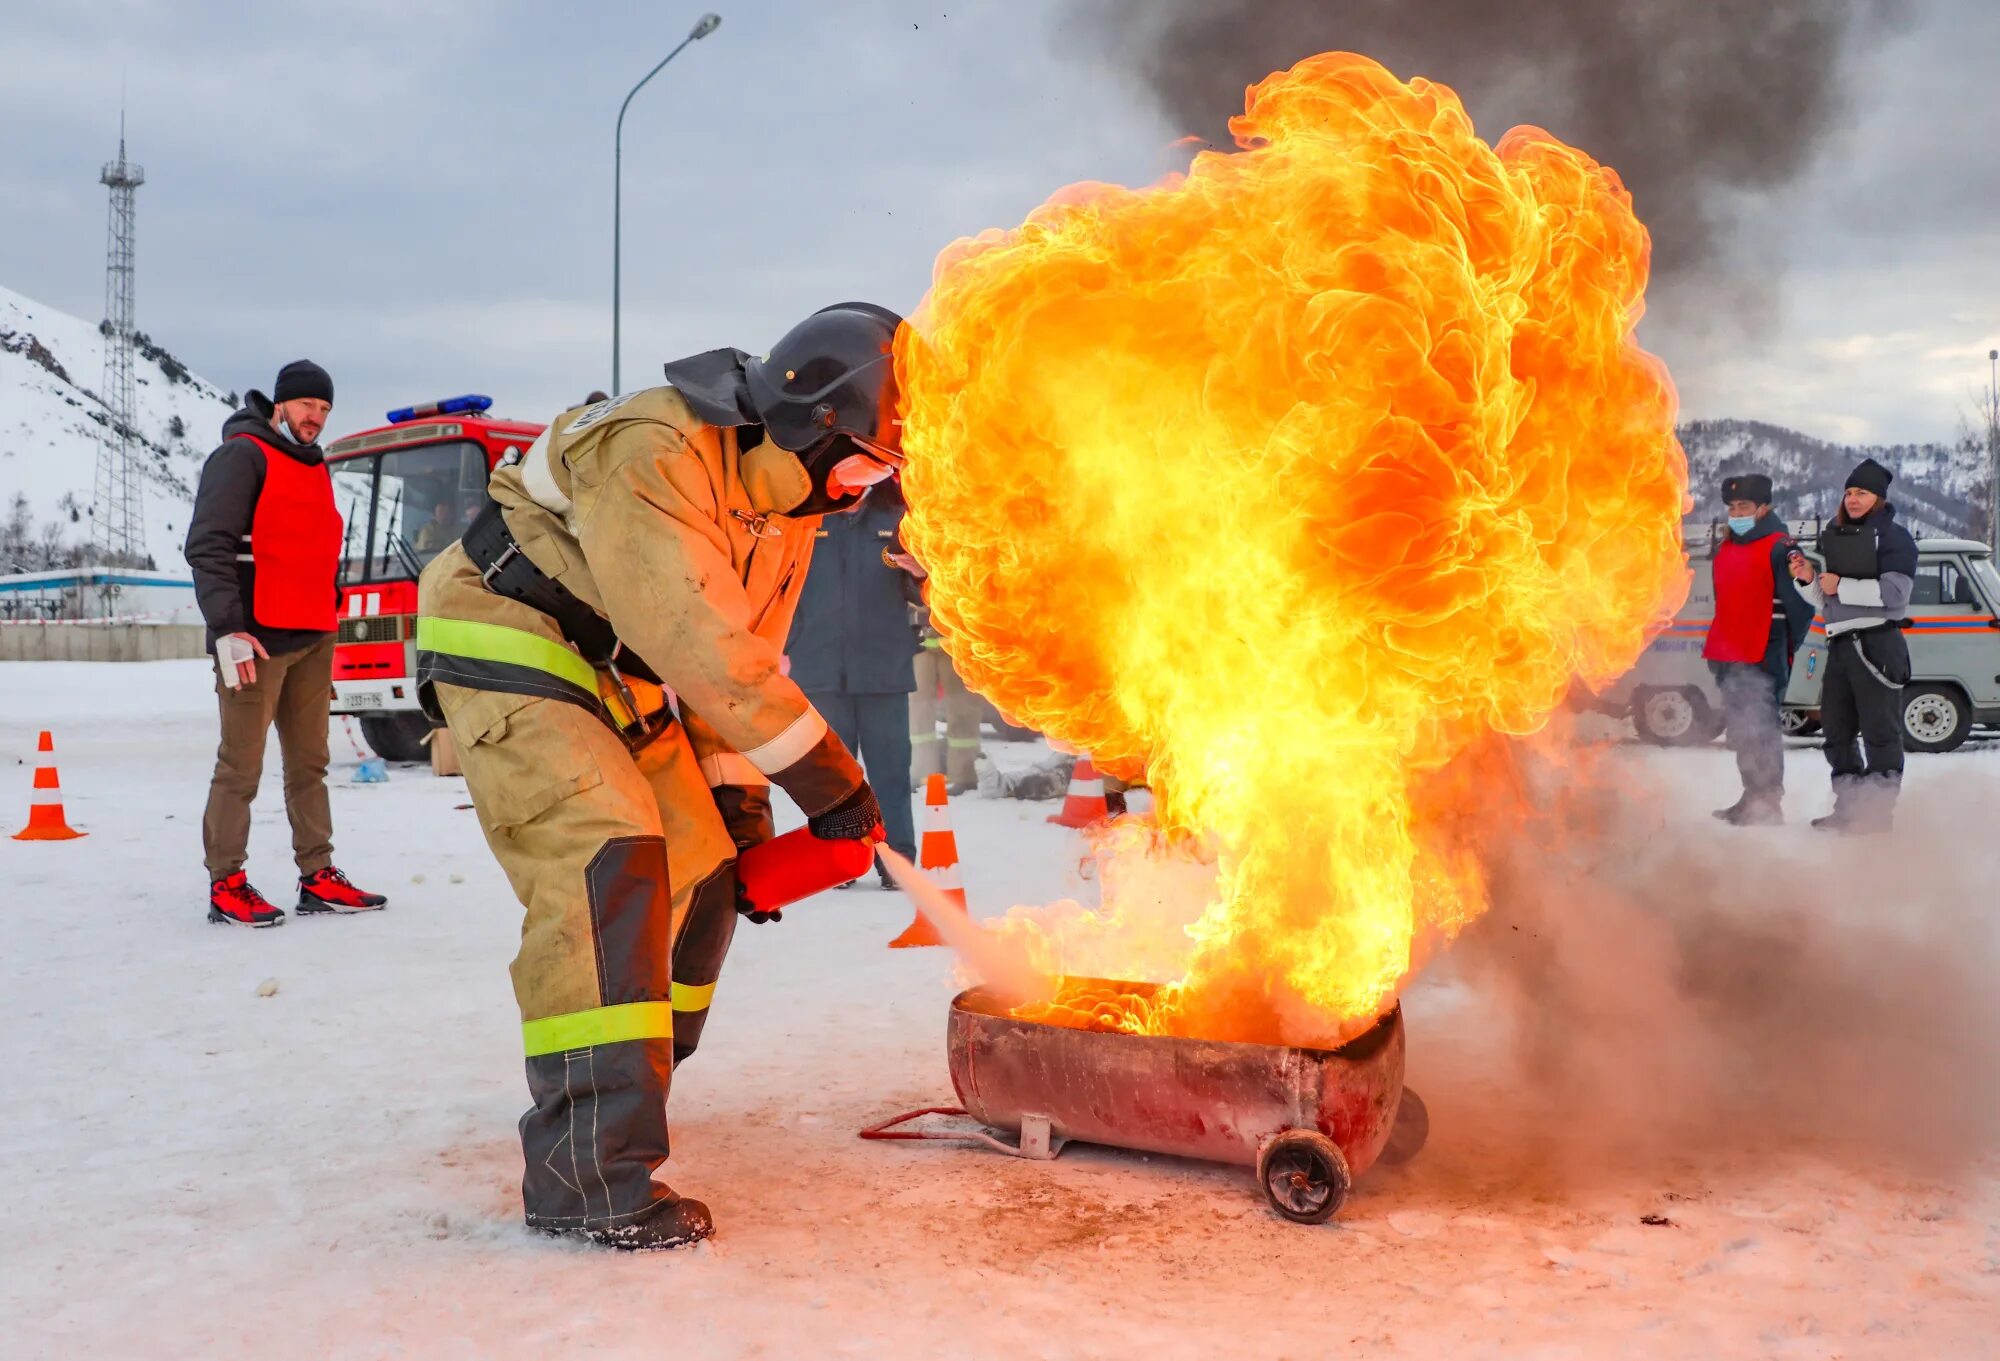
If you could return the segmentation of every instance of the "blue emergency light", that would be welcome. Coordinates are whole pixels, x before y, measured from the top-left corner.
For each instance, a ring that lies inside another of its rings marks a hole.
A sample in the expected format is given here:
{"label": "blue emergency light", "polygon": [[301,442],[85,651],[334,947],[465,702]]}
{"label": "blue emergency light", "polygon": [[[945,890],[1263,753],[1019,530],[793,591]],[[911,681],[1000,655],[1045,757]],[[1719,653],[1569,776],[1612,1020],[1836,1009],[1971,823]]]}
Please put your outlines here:
{"label": "blue emergency light", "polygon": [[492,399],[488,396],[477,394],[465,394],[423,405],[393,410],[386,413],[386,420],[392,424],[405,423],[419,419],[463,413],[479,413],[488,410],[492,404]]}

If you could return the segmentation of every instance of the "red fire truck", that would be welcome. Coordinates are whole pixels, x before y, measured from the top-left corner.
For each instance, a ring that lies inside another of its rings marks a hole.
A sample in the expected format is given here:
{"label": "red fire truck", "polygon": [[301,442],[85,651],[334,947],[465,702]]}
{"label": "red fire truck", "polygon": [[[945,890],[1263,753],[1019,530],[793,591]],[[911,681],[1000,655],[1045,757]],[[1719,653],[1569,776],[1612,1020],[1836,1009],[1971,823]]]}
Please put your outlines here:
{"label": "red fire truck", "polygon": [[544,426],[487,416],[491,398],[470,394],[386,413],[388,424],[345,436],[327,446],[326,455],[346,529],[341,578],[345,593],[334,661],[334,713],[359,717],[365,738],[377,754],[389,760],[422,760],[427,724],[419,710],[414,687],[417,578],[423,567],[458,537],[485,500],[488,474],[503,457],[526,449]]}

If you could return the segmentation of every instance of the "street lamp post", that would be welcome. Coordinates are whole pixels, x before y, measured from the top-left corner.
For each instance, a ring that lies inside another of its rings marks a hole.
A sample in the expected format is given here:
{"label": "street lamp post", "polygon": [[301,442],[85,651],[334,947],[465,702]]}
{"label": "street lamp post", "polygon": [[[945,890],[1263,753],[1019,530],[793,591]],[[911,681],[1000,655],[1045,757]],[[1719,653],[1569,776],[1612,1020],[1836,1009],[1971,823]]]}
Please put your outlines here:
{"label": "street lamp post", "polygon": [[612,396],[622,391],[620,353],[621,327],[622,202],[622,128],[625,115],[634,96],[669,62],[692,42],[705,37],[719,26],[721,19],[716,13],[706,13],[697,22],[686,37],[643,77],[626,96],[618,115],[614,145],[614,253],[613,360]]}
{"label": "street lamp post", "polygon": [[1988,535],[1996,552],[2000,552],[2000,349],[1991,349],[1989,353],[1990,377],[1987,398],[1987,446],[1989,489],[1989,512]]}

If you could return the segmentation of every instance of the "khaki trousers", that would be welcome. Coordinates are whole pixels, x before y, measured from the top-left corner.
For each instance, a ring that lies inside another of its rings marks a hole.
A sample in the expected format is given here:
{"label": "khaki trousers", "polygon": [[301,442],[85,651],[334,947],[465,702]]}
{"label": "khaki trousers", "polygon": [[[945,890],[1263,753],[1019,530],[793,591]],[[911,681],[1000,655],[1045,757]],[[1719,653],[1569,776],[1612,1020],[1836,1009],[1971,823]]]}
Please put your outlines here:
{"label": "khaki trousers", "polygon": [[307,649],[256,661],[257,679],[232,691],[221,683],[219,667],[215,684],[220,716],[220,743],[203,821],[204,858],[211,879],[225,878],[243,867],[247,856],[252,804],[260,784],[268,734],[276,723],[282,760],[284,800],[291,828],[294,858],[302,876],[332,864],[332,822],[325,780],[329,760],[328,733],[334,637],[331,633]]}
{"label": "khaki trousers", "polygon": [[596,715],[560,699],[439,684],[434,693],[454,738],[483,833],[525,910],[520,950],[510,970],[523,1021],[525,1068],[533,1106],[520,1120],[527,1222],[543,1228],[618,1228],[653,1213],[672,1193],[651,1178],[670,1154],[666,1110],[674,1067],[696,1049],[736,921],[733,843],[684,730],[675,725],[635,755]]}
{"label": "khaki trousers", "polygon": [[[914,657],[916,688],[910,699],[913,784],[920,784],[930,774],[943,773],[953,787],[965,788],[977,784],[975,763],[981,752],[979,702],[957,674],[943,648],[926,646]],[[941,708],[946,727],[945,741],[941,745],[937,731]],[[940,685],[943,691],[942,706],[939,700]]]}
{"label": "khaki trousers", "polygon": [[475,690],[439,683],[435,690],[455,742],[485,838],[525,909],[520,951],[511,970],[523,1022],[668,997],[670,956],[680,995],[675,1035],[686,1044],[697,1035],[735,920],[733,877],[718,877],[718,869],[733,865],[735,850],[684,731],[674,728],[634,755],[602,721],[573,703],[517,694]]}

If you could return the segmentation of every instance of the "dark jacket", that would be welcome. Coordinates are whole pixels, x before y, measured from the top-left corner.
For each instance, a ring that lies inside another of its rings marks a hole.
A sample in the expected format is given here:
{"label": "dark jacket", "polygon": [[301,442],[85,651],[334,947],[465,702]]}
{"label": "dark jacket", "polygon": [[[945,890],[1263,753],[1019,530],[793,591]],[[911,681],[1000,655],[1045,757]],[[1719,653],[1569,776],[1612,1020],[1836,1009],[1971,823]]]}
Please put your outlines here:
{"label": "dark jacket", "polygon": [[1767,540],[1772,576],[1772,616],[1768,646],[1760,668],[1772,674],[1782,687],[1789,678],[1793,657],[1807,640],[1815,610],[1793,587],[1789,559],[1796,545],[1785,523],[1774,513],[1767,513],[1744,535],[1728,532],[1728,541],[1738,544],[1753,544]]}
{"label": "dark jacket", "polygon": [[[1857,524],[1873,533],[1857,537],[1844,533],[1851,524],[1844,510],[1822,531],[1818,547],[1826,570],[1846,578],[1831,600],[1823,597],[1815,584],[1800,584],[1796,593],[1818,608],[1831,638],[1845,632],[1906,620],[1920,555],[1915,540],[1897,520],[1895,507],[1885,499]],[[1844,560],[1854,548],[1860,547],[1865,571]],[[1839,551],[1833,546],[1837,537],[1847,540]]]}
{"label": "dark jacket", "polygon": [[[280,453],[310,467],[325,462],[319,445],[300,445],[282,428],[271,425],[272,403],[261,392],[250,391],[243,408],[224,421],[221,444],[208,456],[201,473],[183,552],[193,574],[197,602],[207,626],[207,647],[212,653],[218,636],[249,631],[272,656],[305,649],[326,635],[317,631],[264,627],[252,618],[255,574],[254,549],[247,557],[243,540],[249,535],[265,475],[264,453],[242,435],[252,435]],[[338,601],[338,561],[329,565],[328,588]]]}
{"label": "dark jacket", "polygon": [[883,561],[883,550],[902,552],[898,534],[905,506],[894,482],[877,485],[856,510],[825,516],[788,640],[792,680],[809,693],[907,694],[915,689],[913,658],[920,646],[910,607],[921,598],[916,579]]}

